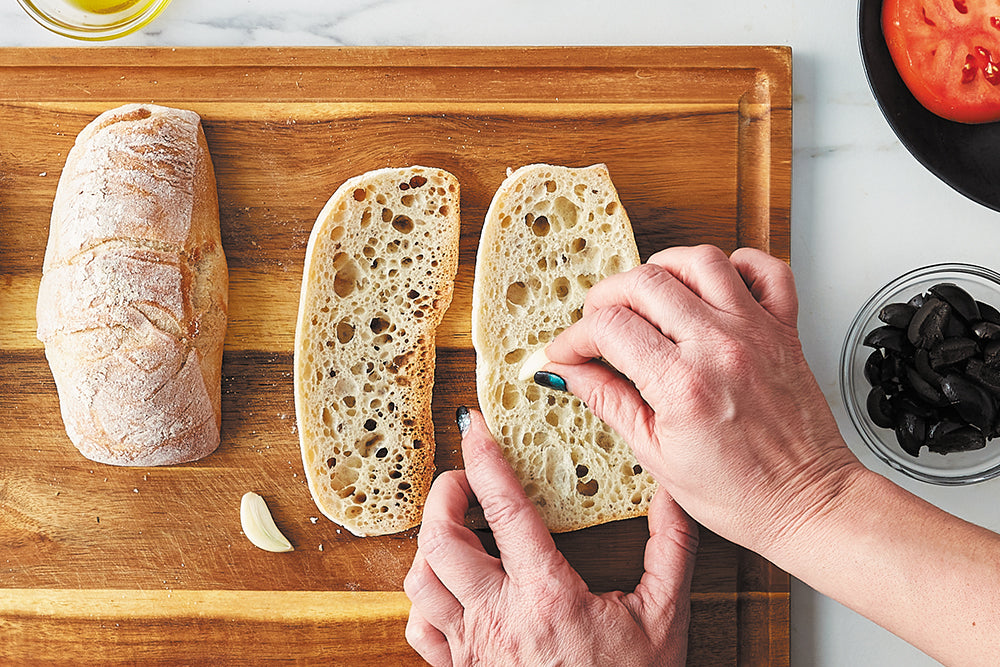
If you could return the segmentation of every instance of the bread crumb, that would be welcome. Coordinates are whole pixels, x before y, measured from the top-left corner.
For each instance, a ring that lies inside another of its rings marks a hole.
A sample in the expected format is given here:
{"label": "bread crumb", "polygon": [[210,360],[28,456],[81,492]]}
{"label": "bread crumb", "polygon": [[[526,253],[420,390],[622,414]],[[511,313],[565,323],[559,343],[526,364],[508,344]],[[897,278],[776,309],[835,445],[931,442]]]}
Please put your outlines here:
{"label": "bread crumb", "polygon": [[323,551],[323,544],[319,544],[318,549],[319,551]]}
{"label": "bread crumb", "polygon": [[311,523],[316,524],[318,520],[318,517],[310,517],[310,519]]}

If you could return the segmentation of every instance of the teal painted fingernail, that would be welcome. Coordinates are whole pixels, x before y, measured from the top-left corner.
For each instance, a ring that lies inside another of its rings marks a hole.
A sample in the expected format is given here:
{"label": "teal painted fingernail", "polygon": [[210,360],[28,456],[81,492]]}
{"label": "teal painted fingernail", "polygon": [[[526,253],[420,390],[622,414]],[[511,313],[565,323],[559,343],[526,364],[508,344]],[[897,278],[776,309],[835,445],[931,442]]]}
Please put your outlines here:
{"label": "teal painted fingernail", "polygon": [[547,371],[538,371],[533,375],[534,382],[539,385],[547,388],[564,392],[568,391],[567,385],[565,379],[558,375]]}
{"label": "teal painted fingernail", "polygon": [[471,416],[469,410],[466,406],[460,406],[456,411],[456,422],[460,432],[463,436],[467,432],[471,424]]}

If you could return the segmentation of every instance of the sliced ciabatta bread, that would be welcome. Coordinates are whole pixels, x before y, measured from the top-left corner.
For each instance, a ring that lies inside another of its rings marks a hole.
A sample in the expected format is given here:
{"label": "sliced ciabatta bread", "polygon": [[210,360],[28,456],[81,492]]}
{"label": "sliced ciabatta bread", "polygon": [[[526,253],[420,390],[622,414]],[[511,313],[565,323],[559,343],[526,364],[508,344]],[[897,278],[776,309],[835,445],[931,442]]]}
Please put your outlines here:
{"label": "sliced ciabatta bread", "polygon": [[318,216],[307,247],[296,334],[294,376],[296,410],[303,463],[312,497],[323,514],[358,536],[396,533],[420,523],[423,503],[433,475],[435,443],[431,407],[435,362],[435,331],[451,301],[459,253],[459,185],[454,175],[439,169],[414,166],[373,171],[348,180],[335,193]]}
{"label": "sliced ciabatta bread", "polygon": [[478,251],[473,296],[472,333],[477,356],[477,388],[480,407],[494,435],[551,532],[562,532],[645,514],[656,484],[637,463],[627,444],[573,395],[540,387],[530,379],[518,379],[523,362],[581,316],[587,290],[602,278],[637,266],[640,260],[629,220],[604,164],[578,169],[541,164],[525,166],[510,174],[497,191],[486,216]]}

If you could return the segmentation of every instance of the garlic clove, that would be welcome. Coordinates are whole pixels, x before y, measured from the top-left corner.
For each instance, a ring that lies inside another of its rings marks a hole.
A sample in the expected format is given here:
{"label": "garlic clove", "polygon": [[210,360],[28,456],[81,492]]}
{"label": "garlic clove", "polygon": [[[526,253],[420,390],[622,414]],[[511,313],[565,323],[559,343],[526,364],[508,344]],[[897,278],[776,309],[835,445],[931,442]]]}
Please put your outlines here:
{"label": "garlic clove", "polygon": [[525,360],[520,369],[518,377],[519,381],[524,382],[531,380],[536,372],[541,370],[550,360],[546,353],[546,346],[536,350]]}
{"label": "garlic clove", "polygon": [[272,552],[288,552],[294,550],[291,544],[281,533],[278,529],[263,498],[254,492],[247,492],[241,497],[240,518],[243,531],[247,538],[256,546],[261,549]]}

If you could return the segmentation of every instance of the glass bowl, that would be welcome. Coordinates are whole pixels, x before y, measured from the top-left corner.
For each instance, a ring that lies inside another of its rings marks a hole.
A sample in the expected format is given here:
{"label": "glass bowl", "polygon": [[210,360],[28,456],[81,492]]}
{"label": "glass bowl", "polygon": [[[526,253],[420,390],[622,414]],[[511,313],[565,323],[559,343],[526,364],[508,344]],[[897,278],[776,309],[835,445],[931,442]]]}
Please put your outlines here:
{"label": "glass bowl", "polygon": [[88,41],[111,40],[131,33],[145,26],[164,10],[171,0],[17,0],[23,9],[38,23],[51,31],[66,37]]}
{"label": "glass bowl", "polygon": [[841,354],[841,392],[849,417],[866,444],[879,459],[892,468],[918,480],[941,485],[962,485],[984,481],[1000,475],[1000,438],[988,440],[985,448],[973,451],[942,454],[930,452],[924,447],[916,458],[904,452],[897,441],[894,431],[876,426],[868,415],[866,402],[871,386],[864,375],[864,365],[873,349],[862,344],[867,333],[884,324],[877,317],[882,307],[889,303],[903,302],[939,283],[953,283],[966,290],[976,299],[1000,308],[1000,273],[970,264],[950,263],[932,265],[913,270],[895,279],[880,289],[863,305],[850,326]]}

